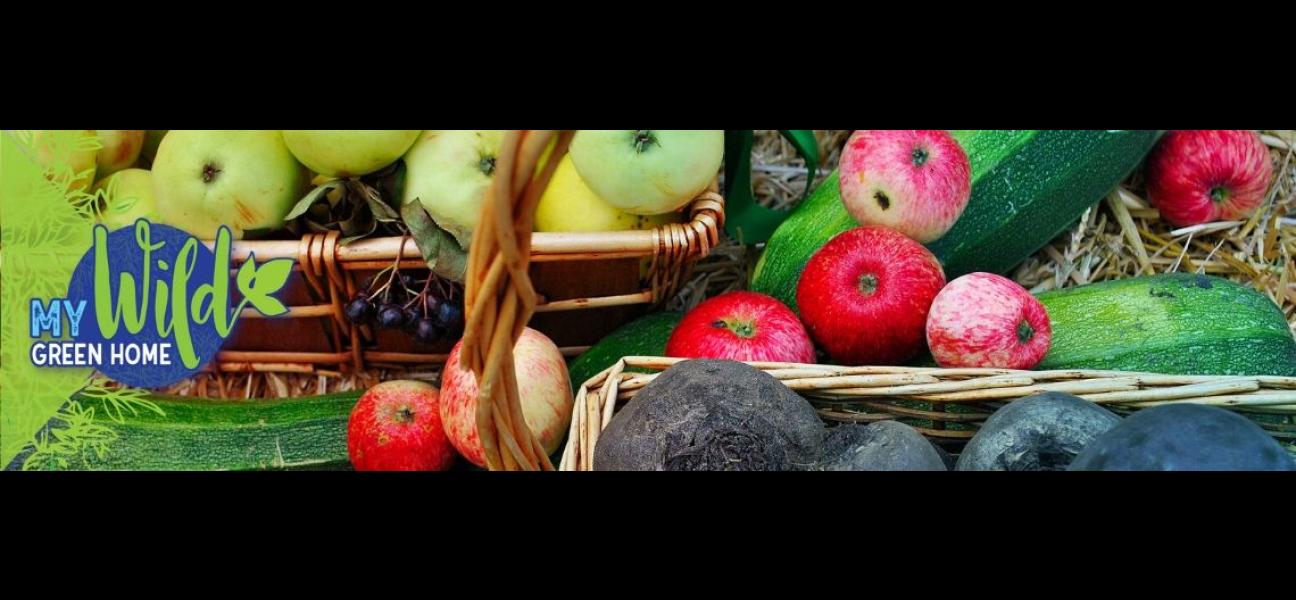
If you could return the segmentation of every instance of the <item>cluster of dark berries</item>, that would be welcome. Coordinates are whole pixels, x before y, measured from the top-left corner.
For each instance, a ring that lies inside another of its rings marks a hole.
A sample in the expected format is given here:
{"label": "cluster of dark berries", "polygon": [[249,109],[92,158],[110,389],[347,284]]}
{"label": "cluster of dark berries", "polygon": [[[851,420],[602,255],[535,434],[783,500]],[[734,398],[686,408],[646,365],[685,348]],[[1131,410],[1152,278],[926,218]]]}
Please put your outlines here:
{"label": "cluster of dark berries", "polygon": [[360,291],[346,307],[346,316],[351,322],[362,325],[371,325],[390,330],[403,329],[420,343],[429,344],[457,340],[463,335],[464,321],[463,292],[461,286],[429,274],[427,279],[419,280],[408,274],[403,274],[395,269],[388,269],[364,281]]}

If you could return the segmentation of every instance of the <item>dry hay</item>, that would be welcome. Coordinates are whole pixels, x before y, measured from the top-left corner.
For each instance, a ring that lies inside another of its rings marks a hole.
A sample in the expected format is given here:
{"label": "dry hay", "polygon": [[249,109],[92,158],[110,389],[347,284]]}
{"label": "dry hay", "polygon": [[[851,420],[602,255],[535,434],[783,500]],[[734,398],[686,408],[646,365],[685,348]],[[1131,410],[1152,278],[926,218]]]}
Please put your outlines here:
{"label": "dry hay", "polygon": [[[1181,272],[1205,273],[1245,283],[1266,294],[1279,305],[1296,331],[1296,203],[1296,130],[1266,130],[1261,133],[1272,152],[1277,177],[1264,206],[1250,220],[1177,229],[1162,221],[1144,198],[1141,176],[1136,174],[1103,202],[1087,212],[1076,226],[1023,264],[1014,274],[1015,279],[1034,292],[1156,273]],[[356,375],[322,372],[310,374],[203,374],[166,391],[172,394],[211,397],[294,397],[363,389],[381,380],[416,379],[437,382],[439,369],[423,367],[415,371],[393,368]],[[808,171],[792,146],[775,131],[758,131],[753,156],[753,187],[759,203],[784,209],[801,200]],[[747,248],[726,240],[696,267],[692,278],[665,307],[674,310],[688,310],[708,298],[746,287],[760,249]],[[850,130],[816,130],[824,160],[816,185],[835,168]]]}
{"label": "dry hay", "polygon": [[1140,174],[1133,177],[1096,207],[1087,212],[1077,226],[1018,268],[1013,277],[1034,292],[1152,274],[1180,272],[1199,273],[1222,277],[1245,284],[1268,295],[1282,310],[1291,324],[1296,327],[1296,256],[1296,130],[1262,131],[1262,137],[1271,150],[1276,177],[1265,203],[1249,220],[1176,228],[1161,220],[1157,211],[1147,203]]}

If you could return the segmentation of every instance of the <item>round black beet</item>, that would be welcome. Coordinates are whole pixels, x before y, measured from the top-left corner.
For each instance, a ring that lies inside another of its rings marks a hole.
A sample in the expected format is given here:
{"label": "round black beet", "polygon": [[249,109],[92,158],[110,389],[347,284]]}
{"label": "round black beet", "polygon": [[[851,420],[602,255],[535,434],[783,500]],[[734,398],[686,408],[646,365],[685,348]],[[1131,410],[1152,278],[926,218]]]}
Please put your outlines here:
{"label": "round black beet", "polygon": [[832,430],[823,445],[820,471],[948,471],[949,467],[937,447],[914,428],[896,421],[881,421],[867,426],[857,425],[840,426]]}
{"label": "round black beet", "polygon": [[1060,393],[1045,393],[1014,402],[993,414],[963,451],[956,466],[957,471],[1060,471],[1065,469],[1088,444],[1121,422],[1119,416],[1099,406],[1072,395]]}
{"label": "round black beet", "polygon": [[678,364],[655,379],[615,416],[600,438],[595,450],[594,469],[600,471],[774,471],[807,470],[814,466],[824,435],[823,425],[812,405],[770,376],[745,364],[725,361],[697,360]]}
{"label": "round black beet", "polygon": [[1205,472],[1228,471],[1296,471],[1296,460],[1272,437],[1252,421],[1222,408],[1188,404],[1174,404],[1139,411],[1089,445],[1071,465],[1069,471],[1190,471]]}

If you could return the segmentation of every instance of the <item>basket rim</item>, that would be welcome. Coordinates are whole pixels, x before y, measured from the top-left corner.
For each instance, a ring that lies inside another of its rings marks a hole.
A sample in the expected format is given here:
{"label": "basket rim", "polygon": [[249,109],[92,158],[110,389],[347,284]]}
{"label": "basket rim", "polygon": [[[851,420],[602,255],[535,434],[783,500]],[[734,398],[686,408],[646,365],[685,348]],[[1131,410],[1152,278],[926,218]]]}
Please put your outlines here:
{"label": "basket rim", "polygon": [[[707,239],[703,244],[685,244],[687,253],[703,259],[716,244],[725,219],[726,203],[716,178],[710,186],[679,210],[689,214],[689,219],[648,229],[598,232],[532,232],[531,256],[597,255],[612,254],[619,258],[650,257],[669,253],[667,240],[678,239],[682,230],[693,231]],[[337,260],[341,262],[365,261],[395,258],[399,251],[402,259],[423,259],[420,251],[412,241],[402,244],[403,236],[369,237],[336,247]],[[293,239],[281,240],[237,240],[232,242],[231,260],[236,263],[246,262],[253,254],[259,259],[295,258],[299,256],[301,239],[317,233],[307,233]],[[214,247],[215,240],[200,240],[209,247]]]}
{"label": "basket rim", "polygon": [[[822,420],[832,405],[872,402],[914,401],[970,407],[985,403],[1010,402],[1049,391],[1064,391],[1109,408],[1136,410],[1170,404],[1194,403],[1211,405],[1235,411],[1283,410],[1283,414],[1296,414],[1296,377],[1283,376],[1181,375],[1089,369],[1030,371],[1006,369],[949,369],[937,367],[872,366],[850,367],[835,365],[737,361],[766,372],[814,405]],[[574,398],[573,416],[559,467],[559,471],[591,471],[599,436],[630,396],[674,365],[696,359],[649,356],[626,356],[580,385]],[[972,436],[952,436],[937,430],[921,430],[930,438],[968,438]],[[887,415],[884,407],[872,406],[882,418],[900,418],[905,415]],[[651,373],[627,372],[629,368],[644,369]],[[628,393],[620,388],[625,384],[632,386]],[[826,385],[824,380],[839,379]]]}

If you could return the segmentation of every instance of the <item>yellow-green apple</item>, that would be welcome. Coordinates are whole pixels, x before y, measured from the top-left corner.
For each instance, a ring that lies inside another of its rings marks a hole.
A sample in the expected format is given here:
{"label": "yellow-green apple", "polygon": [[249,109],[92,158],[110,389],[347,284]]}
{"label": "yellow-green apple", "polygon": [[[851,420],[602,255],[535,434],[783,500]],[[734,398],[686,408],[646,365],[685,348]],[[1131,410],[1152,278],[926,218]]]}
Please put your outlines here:
{"label": "yellow-green apple", "polygon": [[145,141],[146,130],[96,130],[102,145],[96,156],[97,168],[97,177],[101,179],[106,178],[117,172],[134,166],[138,160]]}
{"label": "yellow-green apple", "polygon": [[156,201],[152,175],[150,171],[142,169],[125,169],[99,181],[93,191],[102,194],[103,201],[98,211],[100,222],[111,230],[130,226],[140,219],[156,220]]}
{"label": "yellow-green apple", "polygon": [[1221,220],[1248,219],[1264,201],[1273,179],[1273,169],[1268,148],[1258,134],[1251,130],[1176,130],[1165,134],[1149,157],[1146,169],[1147,190],[1151,201],[1167,221],[1176,226],[1184,227]]}
{"label": "yellow-green apple", "polygon": [[69,169],[72,176],[70,188],[83,191],[90,188],[94,181],[97,169],[96,158],[100,145],[95,130],[63,130],[59,131],[33,131],[32,144],[38,164],[45,169],[49,178],[54,181],[63,169]]}
{"label": "yellow-green apple", "polygon": [[290,150],[299,161],[319,175],[339,178],[358,177],[378,171],[397,161],[409,150],[422,132],[418,130],[283,130],[284,140]]}
{"label": "yellow-green apple", "polygon": [[798,286],[797,304],[812,339],[838,363],[849,366],[874,365],[899,365],[914,357],[924,346],[928,315],[932,302],[945,284],[945,276],[938,260],[926,247],[898,232],[878,226],[866,226],[847,231],[834,238],[810,259]]}
{"label": "yellow-green apple", "polygon": [[680,209],[705,190],[716,177],[723,161],[724,149],[724,132],[720,130],[581,130],[574,136],[569,152],[581,177],[600,197],[613,206],[627,212],[643,215],[660,215]]}
{"label": "yellow-green apple", "polygon": [[405,156],[406,178],[402,204],[416,200],[420,201],[437,224],[456,238],[463,247],[468,248],[482,213],[487,192],[495,174],[496,161],[503,142],[503,130],[437,130],[424,132]]}
{"label": "yellow-green apple", "polygon": [[688,313],[677,326],[668,341],[665,355],[676,358],[729,360],[743,362],[775,362],[812,364],[816,362],[816,353],[812,341],[798,317],[787,307],[772,297],[752,292],[740,291],[729,293],[710,299]]}
{"label": "yellow-green apple", "polygon": [[933,356],[939,365],[946,368],[993,368],[1027,370],[1032,369],[1042,362],[1051,345],[1051,324],[1044,305],[1023,287],[1004,277],[987,273],[973,273],[954,280],[940,292],[932,304],[927,324],[927,341]]}
{"label": "yellow-green apple", "polygon": [[646,216],[629,213],[610,205],[589,188],[576,170],[570,156],[562,159],[539,203],[535,218],[535,229],[539,232],[600,232],[650,229],[677,219],[678,215],[674,213],[656,216]]}
{"label": "yellow-green apple", "polygon": [[[527,328],[514,348],[513,354],[524,421],[549,455],[556,453],[568,431],[574,404],[567,366],[559,349],[550,339],[540,332]],[[441,417],[447,436],[462,456],[477,466],[485,467],[487,463],[477,427],[478,385],[473,373],[460,366],[462,341],[452,349],[442,376],[441,401]]]}
{"label": "yellow-green apple", "polygon": [[157,148],[169,130],[146,130],[146,135],[144,144],[140,154],[142,161],[150,165],[156,156]]}
{"label": "yellow-green apple", "polygon": [[228,226],[236,238],[242,238],[246,233],[277,229],[283,225],[284,218],[305,191],[306,173],[285,145],[279,130],[171,130],[160,145],[153,167],[153,173],[160,222],[179,228],[204,239],[214,239],[221,226]]}
{"label": "yellow-green apple", "polygon": [[953,227],[965,210],[971,196],[971,170],[968,156],[947,131],[938,130],[860,130],[853,133],[843,151],[840,168],[840,186],[843,201],[848,211],[860,225],[878,225],[894,229],[924,244],[937,241]]}

